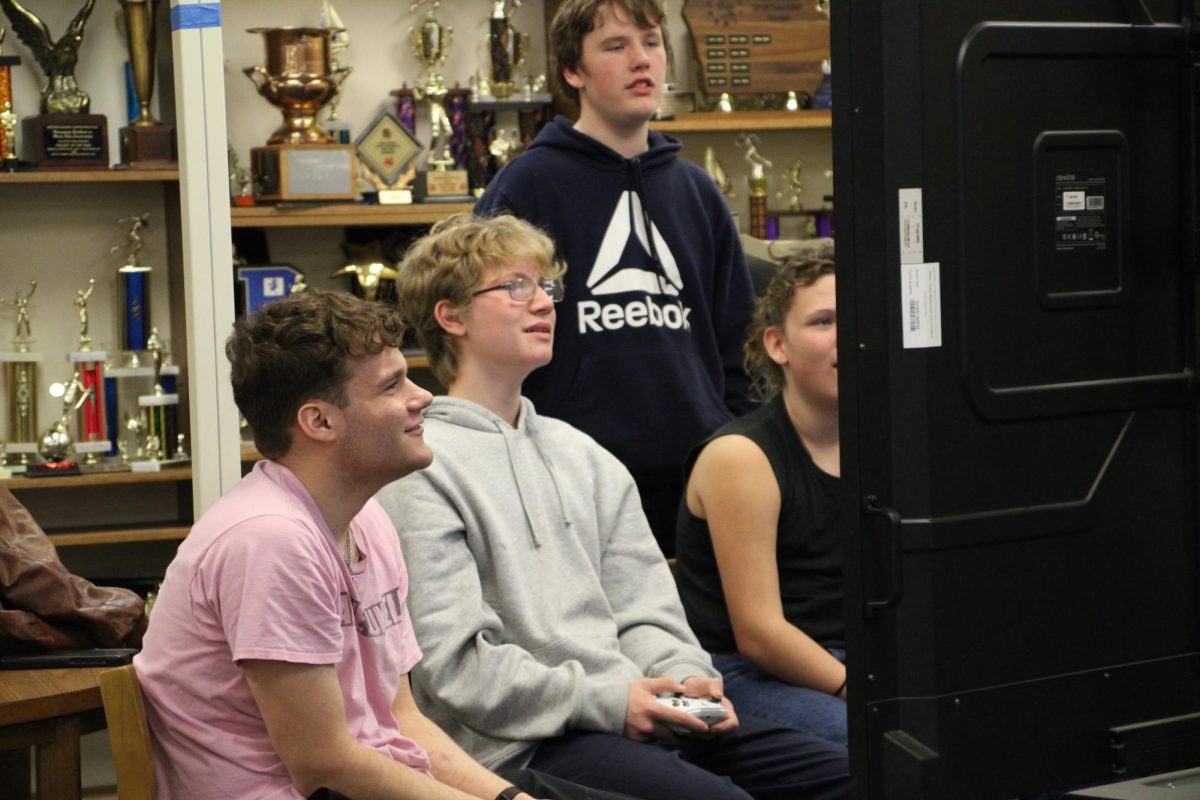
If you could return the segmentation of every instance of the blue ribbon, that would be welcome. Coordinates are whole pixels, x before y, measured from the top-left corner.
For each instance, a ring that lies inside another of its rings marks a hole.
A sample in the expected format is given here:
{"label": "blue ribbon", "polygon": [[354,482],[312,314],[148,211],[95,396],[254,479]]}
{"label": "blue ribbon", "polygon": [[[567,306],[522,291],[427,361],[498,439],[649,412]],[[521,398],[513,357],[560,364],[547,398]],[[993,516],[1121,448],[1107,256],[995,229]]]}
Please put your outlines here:
{"label": "blue ribbon", "polygon": [[215,3],[201,3],[177,5],[171,9],[171,31],[187,29],[219,28],[221,24],[220,2]]}

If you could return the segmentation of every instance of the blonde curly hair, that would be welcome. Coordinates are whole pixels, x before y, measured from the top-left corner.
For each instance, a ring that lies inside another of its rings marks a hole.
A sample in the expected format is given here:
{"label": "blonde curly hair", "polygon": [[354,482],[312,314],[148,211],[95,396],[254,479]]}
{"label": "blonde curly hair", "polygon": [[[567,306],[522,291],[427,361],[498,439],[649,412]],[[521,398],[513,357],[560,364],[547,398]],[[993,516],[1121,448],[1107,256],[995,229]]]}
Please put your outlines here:
{"label": "blonde curly hair", "polygon": [[565,266],[556,260],[554,243],[547,234],[527,222],[505,213],[491,218],[459,213],[440,221],[423,237],[410,246],[398,268],[396,286],[400,311],[425,351],[435,378],[447,388],[458,375],[458,358],[454,339],[442,329],[434,316],[434,308],[439,301],[448,300],[458,309],[467,309],[472,301],[472,293],[489,271],[520,261],[531,263],[543,278],[560,278],[565,272]]}

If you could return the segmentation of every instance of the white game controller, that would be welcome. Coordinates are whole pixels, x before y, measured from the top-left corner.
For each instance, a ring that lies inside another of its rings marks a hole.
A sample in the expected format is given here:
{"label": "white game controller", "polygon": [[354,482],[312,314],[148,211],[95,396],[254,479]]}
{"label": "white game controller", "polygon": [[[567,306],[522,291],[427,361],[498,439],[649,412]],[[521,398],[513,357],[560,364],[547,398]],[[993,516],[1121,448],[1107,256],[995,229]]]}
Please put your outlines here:
{"label": "white game controller", "polygon": [[[688,697],[678,693],[666,693],[656,695],[655,700],[661,704],[684,712],[711,726],[723,721],[728,717],[728,711],[720,702],[707,698]],[[685,735],[695,733],[690,729],[676,725],[667,724],[667,727],[675,733]]]}

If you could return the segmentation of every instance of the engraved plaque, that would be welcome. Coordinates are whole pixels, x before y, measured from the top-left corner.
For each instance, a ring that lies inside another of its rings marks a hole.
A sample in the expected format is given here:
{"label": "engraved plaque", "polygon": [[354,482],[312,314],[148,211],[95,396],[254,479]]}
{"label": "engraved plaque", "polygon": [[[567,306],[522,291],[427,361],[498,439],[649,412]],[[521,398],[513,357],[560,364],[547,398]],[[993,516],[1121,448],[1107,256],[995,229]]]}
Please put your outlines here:
{"label": "engraved plaque", "polygon": [[702,87],[707,93],[756,94],[802,91],[815,94],[823,78],[821,61],[830,58],[829,19],[817,2],[797,2],[793,0],[686,0],[681,12],[689,29],[702,71]]}

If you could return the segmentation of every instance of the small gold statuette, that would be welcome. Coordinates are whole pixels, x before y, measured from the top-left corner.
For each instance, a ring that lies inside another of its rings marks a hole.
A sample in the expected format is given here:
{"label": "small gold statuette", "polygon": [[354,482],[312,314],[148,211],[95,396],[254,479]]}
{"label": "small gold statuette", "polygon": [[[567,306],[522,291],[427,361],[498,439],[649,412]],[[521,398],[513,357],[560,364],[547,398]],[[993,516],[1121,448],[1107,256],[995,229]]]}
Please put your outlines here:
{"label": "small gold statuette", "polygon": [[12,67],[21,64],[18,56],[4,54],[3,47],[6,31],[4,27],[0,25],[0,169],[14,171],[18,165],[16,129],[17,125],[17,116],[14,110],[12,88]]}
{"label": "small gold statuette", "polygon": [[31,325],[28,308],[30,300],[37,290],[37,280],[30,280],[30,289],[27,294],[23,294],[18,290],[11,301],[6,298],[0,298],[0,304],[12,305],[16,312],[16,331],[13,342],[18,351],[27,351],[29,346],[32,342]]}
{"label": "small gold statuette", "polygon": [[335,271],[330,277],[335,278],[353,275],[355,290],[365,299],[371,301],[381,299],[381,295],[394,294],[394,281],[398,276],[396,270],[388,264],[381,244],[377,241],[364,245],[343,244],[343,248],[351,262]]}
{"label": "small gold statuette", "polygon": [[78,309],[80,327],[79,352],[86,352],[90,350],[91,338],[89,334],[89,322],[87,306],[88,301],[95,287],[95,279],[91,278],[86,289],[77,291],[74,303]]}

